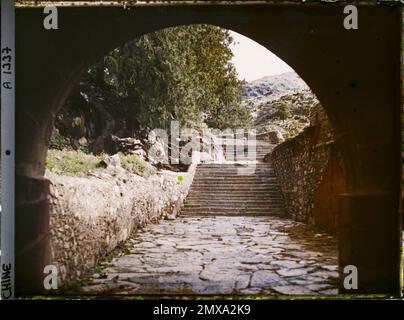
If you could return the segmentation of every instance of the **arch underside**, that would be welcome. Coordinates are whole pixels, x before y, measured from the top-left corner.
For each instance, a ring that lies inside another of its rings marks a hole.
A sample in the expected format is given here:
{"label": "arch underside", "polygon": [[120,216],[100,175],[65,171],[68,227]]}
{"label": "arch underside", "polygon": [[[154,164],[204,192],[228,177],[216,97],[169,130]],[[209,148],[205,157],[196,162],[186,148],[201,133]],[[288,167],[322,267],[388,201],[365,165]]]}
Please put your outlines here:
{"label": "arch underside", "polygon": [[[59,30],[43,30],[41,9],[17,9],[17,102],[16,125],[17,227],[23,228],[33,215],[42,217],[28,235],[19,237],[17,228],[17,260],[17,272],[20,264],[20,274],[31,264],[38,274],[47,258],[46,247],[47,238],[46,181],[42,179],[47,146],[52,130],[53,118],[84,71],[91,65],[114,48],[143,34],[169,27],[187,24],[212,24],[238,32],[263,45],[287,63],[303,78],[320,100],[335,129],[337,143],[343,156],[347,179],[347,194],[341,196],[340,265],[356,264],[362,274],[360,286],[363,292],[397,293],[399,289],[400,263],[400,216],[399,211],[400,169],[400,57],[401,17],[400,10],[374,6],[359,7],[359,30],[345,30],[343,26],[343,8],[339,6],[295,5],[280,5],[208,6],[186,5],[188,6],[142,7],[129,9],[100,7],[82,8],[59,8]],[[34,262],[30,262],[29,256],[36,250],[44,253]],[[42,185],[43,193],[34,195],[31,191],[34,185]],[[37,283],[33,276],[23,282]]]}

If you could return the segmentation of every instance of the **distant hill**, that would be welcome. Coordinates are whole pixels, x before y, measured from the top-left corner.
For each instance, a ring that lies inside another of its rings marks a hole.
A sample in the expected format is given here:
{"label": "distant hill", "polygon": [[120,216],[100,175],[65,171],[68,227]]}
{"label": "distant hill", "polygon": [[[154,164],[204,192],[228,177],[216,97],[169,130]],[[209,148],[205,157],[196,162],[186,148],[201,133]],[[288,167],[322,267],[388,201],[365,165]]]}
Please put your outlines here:
{"label": "distant hill", "polygon": [[250,82],[245,85],[245,92],[243,96],[243,106],[249,108],[254,116],[256,126],[261,132],[268,131],[278,131],[286,138],[292,137],[298,134],[305,127],[309,125],[309,121],[310,109],[314,106],[319,103],[316,97],[305,82],[294,72],[289,72],[278,75],[269,76],[256,80]]}

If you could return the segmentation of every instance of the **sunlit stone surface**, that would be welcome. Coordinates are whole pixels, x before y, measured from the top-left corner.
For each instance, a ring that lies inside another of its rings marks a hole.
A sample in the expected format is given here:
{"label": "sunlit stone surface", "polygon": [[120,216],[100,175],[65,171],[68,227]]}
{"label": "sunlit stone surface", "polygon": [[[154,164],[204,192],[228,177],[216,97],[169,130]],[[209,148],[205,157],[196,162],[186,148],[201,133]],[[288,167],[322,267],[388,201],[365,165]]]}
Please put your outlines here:
{"label": "sunlit stone surface", "polygon": [[185,217],[174,220],[166,220],[158,224],[150,225],[133,236],[127,243],[129,254],[113,259],[111,263],[105,262],[106,269],[94,275],[86,281],[83,291],[90,293],[134,294],[207,294],[248,295],[304,295],[337,294],[337,255],[336,240],[331,236],[318,231],[312,227],[288,219],[276,217]]}

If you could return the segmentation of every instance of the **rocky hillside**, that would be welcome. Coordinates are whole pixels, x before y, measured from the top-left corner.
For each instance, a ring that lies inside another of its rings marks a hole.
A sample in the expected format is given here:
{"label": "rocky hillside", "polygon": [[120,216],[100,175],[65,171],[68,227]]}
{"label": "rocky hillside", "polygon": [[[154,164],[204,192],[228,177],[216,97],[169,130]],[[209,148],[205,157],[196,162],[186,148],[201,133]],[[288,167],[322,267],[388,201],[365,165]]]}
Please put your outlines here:
{"label": "rocky hillside", "polygon": [[309,125],[309,121],[310,109],[314,106],[319,103],[316,97],[305,82],[294,72],[288,72],[279,75],[269,76],[247,83],[245,87],[245,93],[243,97],[243,103],[245,107],[250,108],[254,117],[257,129],[261,132],[275,131],[281,133],[284,138],[289,138],[294,136],[303,130],[303,128]]}

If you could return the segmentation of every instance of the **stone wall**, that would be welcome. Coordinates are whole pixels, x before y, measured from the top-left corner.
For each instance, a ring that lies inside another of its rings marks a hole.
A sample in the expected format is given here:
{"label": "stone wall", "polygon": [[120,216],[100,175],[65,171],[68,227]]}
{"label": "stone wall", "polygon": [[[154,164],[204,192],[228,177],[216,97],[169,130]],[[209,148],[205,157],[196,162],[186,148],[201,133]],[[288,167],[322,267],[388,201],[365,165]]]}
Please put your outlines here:
{"label": "stone wall", "polygon": [[338,222],[338,194],[345,192],[345,178],[342,160],[335,143],[332,127],[322,107],[318,105],[312,109],[310,124],[303,132],[294,138],[286,141],[275,148],[270,157],[284,197],[287,212],[296,220],[320,226],[332,230],[336,230]]}
{"label": "stone wall", "polygon": [[193,177],[194,165],[188,172],[176,173],[168,171],[162,172],[147,179],[130,173],[120,167],[110,167],[89,177],[75,177],[57,176],[47,172],[47,177],[51,182],[50,210],[51,250],[52,264],[57,265],[59,272],[59,282],[60,286],[66,285],[78,280],[87,271],[96,264],[99,259],[112,250],[121,242],[127,239],[133,230],[141,227],[148,223],[157,222],[161,219],[174,219],[177,214],[188,192]]}

